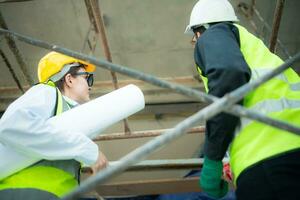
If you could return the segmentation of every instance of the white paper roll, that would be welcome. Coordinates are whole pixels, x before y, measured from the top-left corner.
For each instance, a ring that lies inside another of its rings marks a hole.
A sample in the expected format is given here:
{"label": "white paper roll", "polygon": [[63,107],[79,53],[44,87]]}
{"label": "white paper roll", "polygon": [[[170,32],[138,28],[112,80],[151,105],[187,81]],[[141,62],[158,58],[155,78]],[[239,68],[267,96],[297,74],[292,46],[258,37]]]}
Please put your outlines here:
{"label": "white paper roll", "polygon": [[[69,130],[73,130],[77,132],[86,134],[88,137],[93,138],[99,134],[108,127],[117,122],[143,109],[145,105],[143,93],[136,85],[129,85],[102,96],[82,105],[81,105],[61,114],[61,115],[50,118],[48,122],[55,126],[63,127]],[[0,143],[0,158],[3,158],[0,165],[0,180],[33,164],[40,160],[38,159],[23,155],[15,151],[11,148]]]}

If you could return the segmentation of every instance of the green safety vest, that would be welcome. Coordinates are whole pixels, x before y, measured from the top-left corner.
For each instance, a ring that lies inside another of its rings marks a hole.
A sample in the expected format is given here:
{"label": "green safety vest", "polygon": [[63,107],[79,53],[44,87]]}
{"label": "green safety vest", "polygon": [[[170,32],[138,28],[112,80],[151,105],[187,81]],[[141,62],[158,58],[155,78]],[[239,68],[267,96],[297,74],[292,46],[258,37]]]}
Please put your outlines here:
{"label": "green safety vest", "polygon": [[[79,181],[79,177],[80,163],[74,160],[60,160],[56,161],[42,160],[0,181],[0,199],[22,199],[24,198],[32,200],[49,199],[57,199],[70,191],[77,186]],[[66,101],[57,87],[56,90],[56,98],[55,115],[58,115],[65,111],[69,110],[71,107]],[[51,82],[47,85],[54,86]]]}
{"label": "green safety vest", "polygon": [[[280,154],[300,148],[300,137],[289,132],[255,121],[250,120],[245,118],[241,118],[241,122],[235,131],[235,137],[230,146],[230,160],[231,168],[233,172],[235,181],[242,171],[260,161]],[[300,126],[300,77],[290,68],[273,78],[245,96],[243,102],[243,106],[252,110],[259,112],[275,119],[282,120],[287,122],[296,126]],[[240,41],[240,49],[245,59],[251,70],[251,77],[250,82],[261,77],[264,74],[272,70],[282,64],[283,62],[279,57],[269,51],[262,41],[249,32],[242,26],[235,24],[239,31]],[[208,91],[207,82],[207,78],[203,76],[199,66],[196,67],[205,85],[206,91]]]}

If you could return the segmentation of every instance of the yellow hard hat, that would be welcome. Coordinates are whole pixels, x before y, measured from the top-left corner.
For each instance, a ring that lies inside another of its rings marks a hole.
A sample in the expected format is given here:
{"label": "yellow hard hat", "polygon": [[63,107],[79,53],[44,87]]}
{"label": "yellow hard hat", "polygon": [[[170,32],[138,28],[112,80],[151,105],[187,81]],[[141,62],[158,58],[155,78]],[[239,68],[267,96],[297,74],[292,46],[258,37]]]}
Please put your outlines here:
{"label": "yellow hard hat", "polygon": [[[83,64],[84,65],[87,72],[91,72],[95,71],[95,67],[94,65],[78,59],[56,52],[52,51],[44,56],[40,61],[38,65],[38,76],[39,82],[45,82],[49,80],[52,76],[57,74],[57,73],[61,72],[65,65],[75,63]],[[63,75],[65,75],[65,73],[69,70],[65,71]]]}

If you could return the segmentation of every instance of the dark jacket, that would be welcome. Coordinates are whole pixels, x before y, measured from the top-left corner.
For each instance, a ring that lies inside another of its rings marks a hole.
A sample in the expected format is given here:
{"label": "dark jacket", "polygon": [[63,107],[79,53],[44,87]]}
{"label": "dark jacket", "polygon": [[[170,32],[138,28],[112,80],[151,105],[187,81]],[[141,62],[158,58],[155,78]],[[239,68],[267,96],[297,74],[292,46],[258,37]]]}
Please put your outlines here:
{"label": "dark jacket", "polygon": [[[248,82],[251,76],[251,71],[240,50],[240,45],[238,29],[232,23],[217,23],[208,28],[197,40],[194,53],[194,58],[196,63],[200,68],[203,76],[205,76],[208,80],[208,93],[217,97],[221,97]],[[204,155],[213,160],[221,160],[224,156],[229,145],[233,138],[235,128],[239,122],[239,118],[222,112],[221,114],[217,115],[206,122],[206,137],[204,147]],[[238,103],[241,104],[242,100]]]}

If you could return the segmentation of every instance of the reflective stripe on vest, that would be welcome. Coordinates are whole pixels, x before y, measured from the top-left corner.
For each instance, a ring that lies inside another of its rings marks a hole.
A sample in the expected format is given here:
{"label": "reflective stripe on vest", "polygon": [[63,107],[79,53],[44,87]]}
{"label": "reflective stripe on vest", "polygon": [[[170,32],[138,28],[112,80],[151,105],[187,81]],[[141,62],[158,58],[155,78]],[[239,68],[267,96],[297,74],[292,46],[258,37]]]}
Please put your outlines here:
{"label": "reflective stripe on vest", "polygon": [[[236,129],[236,135],[230,147],[230,162],[236,181],[241,172],[247,168],[260,161],[279,154],[300,148],[300,137],[294,134],[254,121],[249,120],[242,118],[240,125]],[[246,95],[243,102],[244,106],[255,111],[265,114],[270,117],[288,122],[296,126],[300,126],[300,77],[290,68],[285,71]],[[247,63],[251,69],[252,74],[250,82],[257,79],[267,72],[284,63],[279,57],[270,52],[263,42],[250,33],[243,27],[236,25],[239,31],[241,48],[240,48]]]}
{"label": "reflective stripe on vest", "polygon": [[[23,195],[24,198],[30,196],[36,196],[37,199],[49,199],[49,197],[54,195],[60,197],[67,193],[71,190],[78,185],[79,177],[80,163],[74,160],[60,160],[56,161],[42,160],[33,165],[10,176],[0,182],[0,196],[9,199],[13,199],[18,196]],[[60,91],[56,87],[56,104],[54,112],[54,115],[58,115],[65,111],[69,110],[71,108],[69,104],[64,100]],[[47,85],[54,86],[52,82]],[[8,191],[12,189],[12,192]]]}

